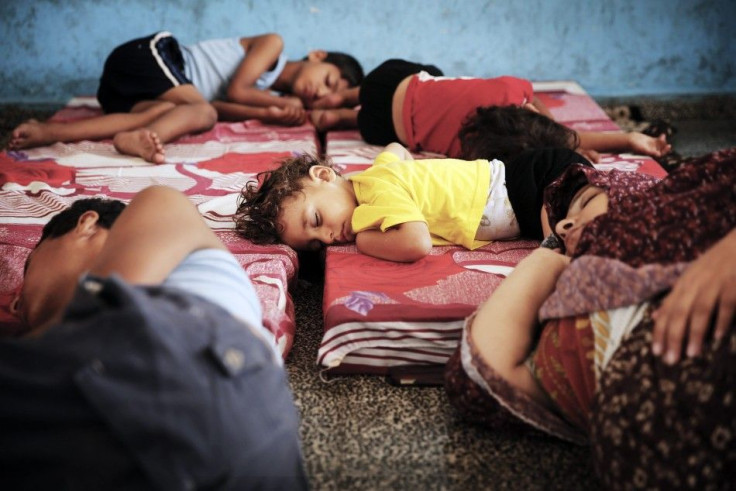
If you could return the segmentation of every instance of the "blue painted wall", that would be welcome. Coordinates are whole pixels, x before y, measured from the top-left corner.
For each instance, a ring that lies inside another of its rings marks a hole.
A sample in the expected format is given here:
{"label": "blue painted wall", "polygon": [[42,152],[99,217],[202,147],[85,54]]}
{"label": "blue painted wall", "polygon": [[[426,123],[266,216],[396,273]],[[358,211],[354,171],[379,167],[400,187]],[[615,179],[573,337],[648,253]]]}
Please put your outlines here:
{"label": "blue painted wall", "polygon": [[172,31],[184,45],[208,38],[278,32],[285,38],[287,55],[297,59],[313,48],[342,50],[353,53],[368,71],[388,57],[402,57],[438,65],[449,75],[493,76],[511,74],[537,80],[576,79],[594,96],[703,94],[736,92],[736,47],[733,24],[736,13],[735,0],[517,0],[181,0],[57,0],[2,0],[0,7],[0,37],[3,46],[0,61],[0,102],[62,102],[76,94],[94,94],[104,58],[118,43],[162,29]]}

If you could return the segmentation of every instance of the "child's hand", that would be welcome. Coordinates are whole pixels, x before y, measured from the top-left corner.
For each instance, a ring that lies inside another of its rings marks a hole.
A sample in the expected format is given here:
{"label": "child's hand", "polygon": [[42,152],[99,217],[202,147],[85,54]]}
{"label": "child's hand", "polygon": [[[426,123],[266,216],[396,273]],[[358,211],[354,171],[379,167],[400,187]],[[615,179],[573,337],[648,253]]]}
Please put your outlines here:
{"label": "child's hand", "polygon": [[671,145],[666,140],[666,135],[663,134],[656,138],[637,132],[633,132],[628,134],[629,143],[631,152],[637,153],[654,157],[662,157],[671,151]]}
{"label": "child's hand", "polygon": [[283,107],[288,107],[298,109],[304,109],[304,105],[301,99],[295,96],[282,96],[281,99],[283,102]]}
{"label": "child's hand", "polygon": [[736,257],[733,253],[736,248],[736,232],[732,232],[719,241],[690,265],[676,282],[673,288],[653,315],[655,323],[652,335],[653,341],[653,354],[663,355],[665,363],[674,364],[679,360],[683,347],[686,346],[686,356],[698,356],[701,352],[703,343],[714,324],[712,335],[716,340],[722,338],[733,324],[736,311]]}
{"label": "child's hand", "polygon": [[313,110],[309,112],[309,118],[311,122],[319,132],[327,131],[337,126],[340,121],[340,118],[336,111],[328,109],[321,109],[317,110]]}
{"label": "child's hand", "polygon": [[309,107],[316,109],[329,109],[342,107],[345,103],[345,99],[343,95],[339,93],[331,93],[313,101]]}
{"label": "child's hand", "polygon": [[266,110],[266,116],[261,120],[264,122],[291,126],[294,125],[301,125],[306,121],[307,113],[303,108],[269,106]]}

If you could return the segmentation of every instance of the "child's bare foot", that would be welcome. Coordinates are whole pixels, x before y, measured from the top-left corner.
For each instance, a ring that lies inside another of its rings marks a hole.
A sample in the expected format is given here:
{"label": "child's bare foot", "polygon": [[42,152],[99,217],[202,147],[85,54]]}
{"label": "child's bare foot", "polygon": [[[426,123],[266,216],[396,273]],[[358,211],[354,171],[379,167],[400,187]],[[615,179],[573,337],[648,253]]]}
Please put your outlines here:
{"label": "child's bare foot", "polygon": [[123,154],[142,157],[145,160],[155,164],[159,164],[163,162],[165,157],[164,147],[156,133],[147,129],[138,129],[136,130],[117,133],[113,139],[114,145],[117,151]]}
{"label": "child's bare foot", "polygon": [[42,146],[48,144],[55,143],[56,141],[51,134],[50,125],[46,123],[42,123],[34,119],[31,119],[21,124],[13,130],[8,146],[12,150]]}

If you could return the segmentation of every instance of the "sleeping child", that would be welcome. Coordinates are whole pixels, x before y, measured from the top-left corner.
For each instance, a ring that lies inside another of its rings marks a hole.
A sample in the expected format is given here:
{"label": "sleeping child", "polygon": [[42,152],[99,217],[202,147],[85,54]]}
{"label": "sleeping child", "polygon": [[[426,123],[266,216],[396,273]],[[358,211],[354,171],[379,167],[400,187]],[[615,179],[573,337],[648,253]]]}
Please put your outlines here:
{"label": "sleeping child", "polygon": [[[371,71],[362,82],[359,95],[360,107],[357,117],[357,122],[362,138],[370,144],[384,145],[397,140],[413,151],[427,151],[441,154],[454,158],[470,158],[462,153],[458,133],[466,118],[471,117],[478,108],[501,107],[508,106],[530,112],[538,113],[552,119],[552,115],[542,102],[535,97],[531,82],[525,79],[507,76],[493,78],[445,77],[439,69],[432,65],[423,65],[399,59],[390,59]],[[579,146],[572,149],[597,162],[599,151],[630,151],[654,157],[665,155],[670,150],[664,138],[655,138],[639,133],[578,132]],[[502,124],[497,120],[485,120],[483,129],[496,133],[506,131],[505,127],[489,127],[489,123]],[[503,159],[499,154],[493,157]]]}
{"label": "sleeping child", "polygon": [[327,245],[356,241],[359,252],[391,261],[412,262],[426,256],[434,245],[458,244],[472,250],[493,240],[510,239],[523,236],[541,239],[542,190],[573,163],[591,166],[582,156],[566,148],[535,150],[522,153],[509,164],[509,168],[522,170],[508,173],[503,162],[496,160],[423,159],[414,161],[406,149],[397,143],[391,143],[376,159],[372,167],[356,175],[343,177],[327,162],[305,155],[285,160],[278,169],[259,173],[257,182],[251,181],[242,192],[235,220],[238,233],[256,243],[284,243],[298,250],[315,250]]}
{"label": "sleeping child", "polygon": [[255,36],[208,40],[187,46],[181,45],[171,33],[164,31],[124,43],[113,50],[105,62],[97,94],[104,115],[66,123],[26,121],[13,130],[9,149],[30,148],[54,143],[112,138],[116,150],[122,154],[138,157],[157,165],[165,161],[165,144],[186,134],[207,131],[219,120],[236,121],[255,119],[271,124],[300,125],[306,121],[308,109],[319,108],[320,118],[324,119],[341,104],[353,105],[357,104],[357,88],[363,77],[362,66],[351,56],[343,53],[314,50],[301,60],[288,60],[283,51],[283,40],[278,34],[270,33]]}

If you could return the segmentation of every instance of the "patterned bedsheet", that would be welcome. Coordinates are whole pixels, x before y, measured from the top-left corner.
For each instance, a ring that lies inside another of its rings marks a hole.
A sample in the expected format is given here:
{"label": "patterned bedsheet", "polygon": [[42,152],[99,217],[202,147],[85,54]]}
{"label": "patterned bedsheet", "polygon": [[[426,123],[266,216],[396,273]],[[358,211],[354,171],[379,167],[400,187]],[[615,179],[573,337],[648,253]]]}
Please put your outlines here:
{"label": "patterned bedsheet", "polygon": [[[473,252],[460,247],[435,247],[429,256],[412,264],[402,264],[379,260],[360,254],[354,245],[327,247],[323,306],[324,333],[316,362],[331,374],[389,374],[399,368],[406,376],[399,381],[410,383],[420,376],[423,367],[430,368],[444,364],[457,345],[464,318],[473,312],[491,293],[520,260],[539,245],[534,241],[498,241]],[[548,107],[558,121],[580,131],[621,131],[575,81],[534,83],[536,94]],[[326,152],[344,175],[370,166],[381,147],[365,144],[357,131],[337,131],[326,134]],[[622,155],[603,155],[598,168],[614,168],[665,176],[665,171],[653,160],[644,156]],[[413,373],[404,369],[412,366],[420,367]]]}
{"label": "patterned bedsheet", "polygon": [[[211,131],[182,138],[166,146],[166,163],[154,166],[140,159],[121,155],[115,151],[110,141],[58,144],[20,151],[0,153],[0,333],[7,336],[17,334],[21,326],[9,310],[9,304],[22,279],[22,269],[25,258],[40,236],[41,229],[51,216],[81,197],[107,197],[128,201],[139,191],[151,185],[166,185],[183,191],[198,208],[208,224],[233,253],[253,282],[264,310],[264,323],[275,335],[283,356],[287,355],[292,345],[295,331],[294,308],[288,289],[297,272],[297,255],[287,246],[257,246],[235,235],[232,219],[239,190],[258,172],[273,167],[278,159],[296,152],[318,152],[316,133],[311,124],[290,128],[264,125],[253,120],[243,123],[218,123]],[[69,121],[101,114],[94,98],[75,98],[51,119],[58,121]]]}

